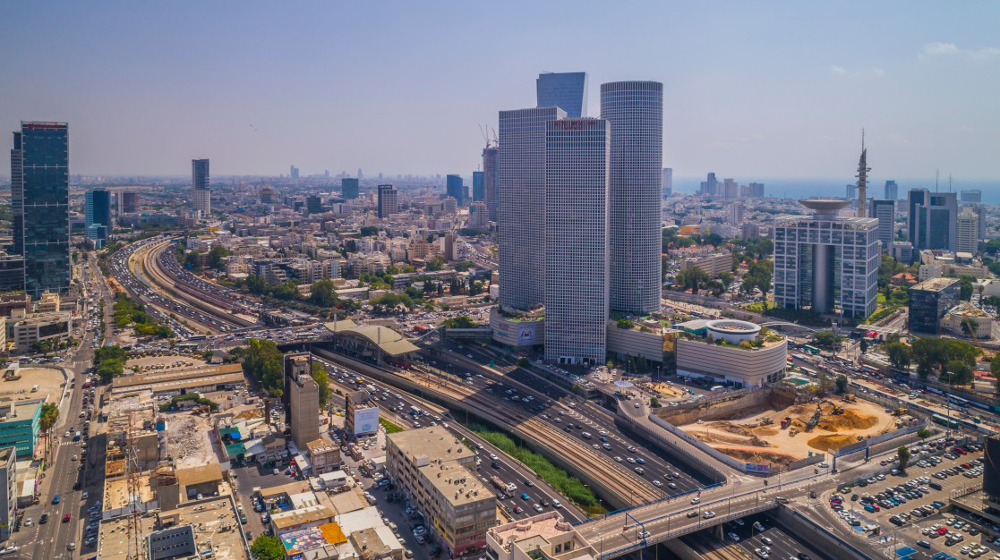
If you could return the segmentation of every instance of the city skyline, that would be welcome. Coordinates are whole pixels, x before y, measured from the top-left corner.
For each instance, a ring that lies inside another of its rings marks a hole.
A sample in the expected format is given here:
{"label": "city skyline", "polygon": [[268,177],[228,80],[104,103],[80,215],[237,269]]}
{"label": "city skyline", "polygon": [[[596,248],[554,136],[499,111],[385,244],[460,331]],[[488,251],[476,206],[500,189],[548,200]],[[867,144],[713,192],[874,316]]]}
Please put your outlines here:
{"label": "city skyline", "polygon": [[[496,128],[496,106],[532,107],[535,92],[529,79],[543,72],[587,71],[589,78],[587,114],[599,115],[597,84],[624,79],[644,79],[664,82],[664,162],[680,179],[710,172],[762,181],[772,177],[842,177],[856,159],[859,129],[866,127],[874,180],[932,176],[935,167],[971,180],[1000,179],[1000,172],[990,155],[1000,147],[990,133],[1000,122],[988,92],[997,88],[1000,49],[989,26],[1000,10],[991,4],[956,10],[927,2],[901,10],[892,4],[865,7],[865,18],[858,18],[855,5],[790,9],[778,6],[650,6],[641,22],[624,12],[597,19],[580,14],[554,25],[544,14],[567,14],[559,5],[541,6],[538,20],[514,27],[514,12],[485,19],[475,6],[417,9],[402,3],[378,15],[364,7],[308,6],[293,14],[262,4],[202,7],[198,18],[186,18],[182,7],[98,9],[91,7],[6,4],[0,8],[0,29],[14,46],[0,53],[0,70],[15,77],[0,104],[0,113],[12,129],[22,118],[73,123],[71,169],[85,175],[183,175],[187,160],[203,155],[213,158],[217,176],[287,174],[290,161],[307,175],[361,168],[387,173],[442,174],[459,170],[466,177],[481,166],[482,124]],[[557,39],[601,27],[630,36],[629,45],[575,44],[572,50],[559,47]],[[453,45],[485,35],[502,36],[519,46],[514,49],[455,49]],[[340,20],[370,22],[383,39],[368,42],[364,24],[327,34],[323,23]],[[24,49],[30,31],[44,23],[55,39],[44,49]],[[459,32],[450,41],[420,40],[445,27]],[[454,88],[448,76],[477,75],[475,86]],[[444,64],[401,64],[403,48],[412,53],[408,60],[441,60]],[[704,32],[727,36],[727,41],[701,41]],[[782,31],[766,40],[761,40],[760,29]],[[950,84],[975,81],[977,88],[955,88]],[[201,84],[194,96],[185,87],[194,82]]]}

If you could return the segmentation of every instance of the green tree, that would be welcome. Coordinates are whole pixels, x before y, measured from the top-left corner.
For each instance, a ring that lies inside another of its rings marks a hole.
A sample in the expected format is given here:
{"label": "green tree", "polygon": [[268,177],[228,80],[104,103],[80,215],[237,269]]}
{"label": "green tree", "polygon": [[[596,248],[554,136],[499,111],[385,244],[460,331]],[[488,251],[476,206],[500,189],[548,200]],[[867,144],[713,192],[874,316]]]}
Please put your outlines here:
{"label": "green tree", "polygon": [[330,386],[329,377],[324,365],[316,361],[311,361],[311,376],[317,384],[319,388],[319,405],[321,409],[325,408],[328,402],[329,397],[332,391]]}
{"label": "green tree", "polygon": [[265,535],[260,535],[255,539],[250,548],[251,551],[257,560],[283,560],[285,556],[285,550],[283,544],[278,538]]}
{"label": "green tree", "polygon": [[439,271],[443,269],[445,262],[444,257],[436,256],[426,263],[425,268],[428,271]]}
{"label": "green tree", "polygon": [[909,461],[911,457],[911,453],[906,446],[900,446],[897,450],[897,456],[900,470],[905,471]]}
{"label": "green tree", "polygon": [[769,260],[759,260],[750,264],[747,274],[744,277],[741,286],[741,291],[747,294],[752,293],[754,288],[759,289],[761,293],[765,295],[770,291],[773,272],[773,262]]}
{"label": "green tree", "polygon": [[442,322],[446,328],[474,328],[477,326],[467,314],[455,317],[449,318]]}
{"label": "green tree", "polygon": [[834,386],[834,382],[830,378],[824,371],[820,371],[818,378],[818,390],[821,395],[825,395],[830,393]]}
{"label": "green tree", "polygon": [[324,278],[311,285],[309,301],[315,305],[326,308],[331,307],[337,302],[337,298],[332,279]]}
{"label": "green tree", "polygon": [[675,284],[683,290],[691,289],[693,294],[697,294],[700,288],[705,286],[709,282],[710,278],[706,272],[699,267],[693,267],[680,271],[675,278]]}
{"label": "green tree", "polygon": [[813,336],[813,340],[816,345],[831,350],[837,350],[840,348],[843,337],[835,334],[831,331],[818,331]]}
{"label": "green tree", "polygon": [[996,380],[996,393],[1000,395],[1000,355],[995,355],[990,365],[990,369],[992,377]]}
{"label": "green tree", "polygon": [[908,369],[912,360],[912,353],[910,347],[903,343],[897,341],[889,343],[886,348],[890,363],[893,368],[904,371]]}
{"label": "green tree", "polygon": [[362,226],[360,229],[360,233],[361,237],[375,236],[378,232],[379,227],[375,226]]}
{"label": "green tree", "polygon": [[651,408],[659,408],[661,405],[657,397],[654,396],[650,398],[650,404]]}
{"label": "green tree", "polygon": [[925,428],[920,428],[916,433],[919,438],[924,439],[929,438],[932,433],[929,429]]}
{"label": "green tree", "polygon": [[283,392],[283,356],[273,341],[254,339],[250,339],[245,346],[239,349],[245,371],[255,382],[275,397],[280,396]]}
{"label": "green tree", "polygon": [[732,284],[735,278],[732,273],[728,272],[721,272],[718,277],[719,280],[722,285],[724,290],[728,290],[728,289]]}
{"label": "green tree", "polygon": [[631,319],[627,318],[622,318],[618,320],[616,324],[617,328],[627,330],[634,328],[634,323]]}
{"label": "green tree", "polygon": [[975,278],[969,275],[959,275],[960,285],[960,300],[969,301],[973,293],[973,285],[975,281]]}
{"label": "green tree", "polygon": [[966,385],[971,384],[974,379],[974,374],[972,368],[966,363],[957,359],[949,361],[946,365],[946,370],[941,373],[940,380],[943,382],[959,385]]}
{"label": "green tree", "polygon": [[230,251],[221,245],[216,245],[209,251],[208,258],[208,263],[211,268],[218,269],[223,268],[223,259],[230,255]]}
{"label": "green tree", "polygon": [[254,274],[249,274],[245,280],[245,285],[248,291],[254,294],[262,295],[267,292],[267,284],[265,280],[262,276]]}
{"label": "green tree", "polygon": [[846,393],[849,385],[849,380],[845,375],[841,375],[836,378],[836,385],[838,394],[842,394]]}
{"label": "green tree", "polygon": [[55,404],[45,403],[41,406],[40,421],[39,427],[42,431],[47,432],[54,426],[59,416],[59,409]]}

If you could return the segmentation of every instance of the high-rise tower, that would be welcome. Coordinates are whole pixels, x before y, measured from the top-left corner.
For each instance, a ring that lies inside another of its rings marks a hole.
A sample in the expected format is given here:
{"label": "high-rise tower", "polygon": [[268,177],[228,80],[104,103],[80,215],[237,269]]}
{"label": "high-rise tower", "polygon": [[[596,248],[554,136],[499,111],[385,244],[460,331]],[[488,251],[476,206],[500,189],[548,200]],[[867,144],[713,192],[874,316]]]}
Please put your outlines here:
{"label": "high-rise tower", "polygon": [[211,212],[210,183],[209,159],[194,159],[192,162],[192,172],[193,206],[194,210],[200,212],[202,216],[206,218],[210,216]]}
{"label": "high-rise tower", "polygon": [[483,160],[483,179],[484,201],[486,203],[489,220],[494,221],[498,221],[498,193],[497,189],[499,180],[499,167],[498,163],[499,153],[499,148],[495,145],[487,145],[484,149],[482,154]]}
{"label": "high-rise tower", "polygon": [[377,186],[377,213],[379,218],[385,218],[398,212],[398,191],[391,185],[385,184]]}
{"label": "high-rise tower", "polygon": [[603,119],[565,119],[546,122],[545,151],[545,272],[544,276],[545,328],[545,359],[550,362],[599,364],[604,363],[606,356],[609,257],[608,248],[608,206],[609,122]]}
{"label": "high-rise tower", "polygon": [[13,242],[14,252],[24,256],[24,290],[36,299],[44,291],[67,292],[71,279],[70,242],[68,148],[68,123],[22,121],[20,131],[14,132],[14,144],[11,155]]}
{"label": "high-rise tower", "polygon": [[499,242],[500,308],[526,310],[544,303],[545,179],[545,144],[546,122],[565,118],[566,112],[553,106],[535,108],[501,111],[499,115],[499,181],[497,191],[499,201],[498,216]]}
{"label": "high-rise tower", "polygon": [[536,81],[537,107],[558,107],[566,112],[567,118],[587,117],[587,74],[583,72],[570,72],[566,73],[541,73]]}
{"label": "high-rise tower", "polygon": [[858,177],[857,192],[858,196],[857,217],[862,218],[866,217],[867,203],[867,174],[871,169],[867,164],[867,151],[864,145],[864,131],[862,131],[862,149],[859,161],[857,179]]}
{"label": "high-rise tower", "polygon": [[659,310],[661,300],[661,241],[660,218],[661,212],[663,87],[661,83],[650,81],[628,81],[601,84],[601,116],[608,120],[611,128],[609,180],[610,296],[610,309],[627,313],[643,314]]}

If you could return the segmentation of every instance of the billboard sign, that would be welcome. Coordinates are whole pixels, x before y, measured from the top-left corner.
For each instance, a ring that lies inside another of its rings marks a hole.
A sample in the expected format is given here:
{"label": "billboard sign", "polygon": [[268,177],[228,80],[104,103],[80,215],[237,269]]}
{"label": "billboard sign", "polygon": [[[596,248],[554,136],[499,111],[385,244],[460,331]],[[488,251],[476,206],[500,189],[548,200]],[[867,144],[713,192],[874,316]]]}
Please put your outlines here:
{"label": "billboard sign", "polygon": [[537,344],[536,325],[532,323],[533,324],[517,324],[517,345],[520,346],[533,345]]}
{"label": "billboard sign", "polygon": [[359,408],[354,410],[354,435],[373,433],[377,431],[379,420],[379,407],[372,407],[370,408]]}

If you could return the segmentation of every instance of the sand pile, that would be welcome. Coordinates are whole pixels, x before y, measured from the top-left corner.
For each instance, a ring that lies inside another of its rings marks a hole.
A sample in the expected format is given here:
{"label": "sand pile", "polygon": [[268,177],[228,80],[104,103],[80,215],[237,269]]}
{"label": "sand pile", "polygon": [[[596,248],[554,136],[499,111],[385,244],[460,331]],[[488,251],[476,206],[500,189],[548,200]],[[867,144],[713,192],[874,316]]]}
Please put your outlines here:
{"label": "sand pile", "polygon": [[779,428],[772,425],[762,426],[753,429],[753,433],[758,436],[774,436],[779,434]]}
{"label": "sand pile", "polygon": [[827,415],[824,408],[824,414],[816,427],[828,431],[836,432],[843,430],[859,430],[871,428],[878,423],[878,418],[872,415],[862,414],[852,409],[845,409],[844,414],[838,415]]}
{"label": "sand pile", "polygon": [[848,434],[832,434],[828,435],[818,436],[808,440],[807,444],[811,447],[823,451],[831,452],[848,445],[855,443],[861,440],[857,436]]}
{"label": "sand pile", "polygon": [[773,467],[778,466],[785,466],[798,459],[793,456],[775,452],[733,448],[729,448],[719,447],[719,451],[733,458],[744,462],[758,464],[768,464]]}

